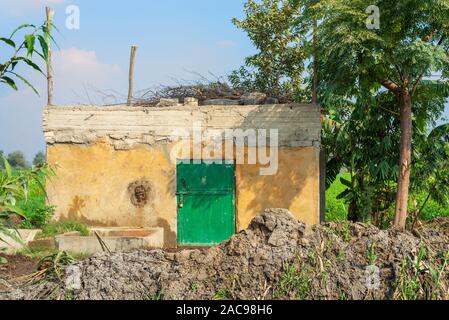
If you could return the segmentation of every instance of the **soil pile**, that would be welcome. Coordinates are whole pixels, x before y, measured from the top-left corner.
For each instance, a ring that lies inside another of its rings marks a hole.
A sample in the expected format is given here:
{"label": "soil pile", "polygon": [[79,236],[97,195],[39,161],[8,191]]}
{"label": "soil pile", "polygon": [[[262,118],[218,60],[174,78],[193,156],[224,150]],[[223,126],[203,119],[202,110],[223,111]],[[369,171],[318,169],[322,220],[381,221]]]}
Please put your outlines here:
{"label": "soil pile", "polygon": [[449,295],[449,235],[443,231],[423,228],[414,234],[395,230],[380,230],[373,226],[356,223],[331,223],[310,227],[296,220],[286,209],[269,209],[254,219],[248,228],[217,247],[207,249],[166,252],[162,250],[137,251],[125,253],[99,254],[70,266],[63,279],[47,280],[10,290],[0,291],[0,298],[14,299],[245,299],[447,299]]}

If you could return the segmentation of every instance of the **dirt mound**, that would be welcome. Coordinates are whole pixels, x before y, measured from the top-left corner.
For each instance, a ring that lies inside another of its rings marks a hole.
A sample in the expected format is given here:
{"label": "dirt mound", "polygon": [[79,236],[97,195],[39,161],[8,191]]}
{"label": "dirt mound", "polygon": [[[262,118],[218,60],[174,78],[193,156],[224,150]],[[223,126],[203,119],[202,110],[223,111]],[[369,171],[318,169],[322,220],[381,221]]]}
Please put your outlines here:
{"label": "dirt mound", "polygon": [[249,228],[217,247],[201,250],[186,250],[174,253],[160,250],[105,254],[99,254],[71,266],[64,281],[46,281],[4,294],[3,298],[16,299],[62,299],[66,298],[83,299],[308,299],[353,299],[448,298],[449,275],[449,237],[441,232],[432,230],[421,230],[419,236],[394,230],[383,231],[368,225],[344,223],[339,224],[333,223],[309,227],[298,221],[285,209],[269,209],[253,220]]}

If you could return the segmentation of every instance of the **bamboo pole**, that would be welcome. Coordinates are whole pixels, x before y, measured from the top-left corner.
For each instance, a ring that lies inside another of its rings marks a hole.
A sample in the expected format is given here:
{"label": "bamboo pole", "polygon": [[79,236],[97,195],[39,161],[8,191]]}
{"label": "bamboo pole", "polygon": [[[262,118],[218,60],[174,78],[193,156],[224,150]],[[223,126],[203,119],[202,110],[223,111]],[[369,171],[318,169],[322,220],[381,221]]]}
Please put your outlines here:
{"label": "bamboo pole", "polygon": [[134,64],[137,47],[136,46],[132,46],[131,49],[130,59],[129,76],[129,89],[128,94],[127,105],[130,106],[132,105],[133,89],[134,69]]}
{"label": "bamboo pole", "polygon": [[[47,90],[48,98],[47,105],[52,106],[53,104],[53,77],[52,62],[51,41],[51,37],[49,37],[45,40],[47,41],[48,49],[47,71]],[[54,12],[50,7],[46,7],[46,14],[48,33],[50,34],[53,19],[54,13]]]}

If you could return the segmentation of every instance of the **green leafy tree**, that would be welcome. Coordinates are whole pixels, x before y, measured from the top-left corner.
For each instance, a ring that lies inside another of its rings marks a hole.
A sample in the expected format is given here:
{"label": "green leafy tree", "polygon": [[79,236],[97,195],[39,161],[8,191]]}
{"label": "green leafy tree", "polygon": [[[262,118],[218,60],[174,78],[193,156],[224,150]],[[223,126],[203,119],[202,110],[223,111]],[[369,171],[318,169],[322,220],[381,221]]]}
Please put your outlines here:
{"label": "green leafy tree", "polygon": [[[412,163],[413,115],[413,108],[417,90],[426,85],[425,78],[437,72],[441,72],[443,79],[447,79],[449,68],[449,0],[431,0],[427,1],[407,0],[394,2],[383,0],[324,0],[318,2],[311,10],[320,24],[318,28],[319,48],[319,70],[320,86],[332,93],[351,98],[359,92],[374,92],[386,90],[396,99],[396,110],[399,114],[401,134],[400,138],[398,178],[396,200],[395,225],[405,227],[407,215]],[[374,4],[380,9],[381,25],[380,30],[370,30],[366,24],[366,8]]]}
{"label": "green leafy tree", "polygon": [[[264,65],[292,67],[286,64],[268,49],[271,42],[280,42],[270,46],[283,49],[294,48],[305,55],[293,62],[293,70],[306,70],[305,63],[314,56],[316,61],[308,66],[310,75],[315,71],[317,76],[319,101],[332,120],[333,115],[346,113],[345,122],[353,112],[360,108],[366,112],[372,108],[374,113],[384,107],[396,115],[393,122],[377,123],[381,126],[397,125],[398,140],[396,166],[389,166],[396,169],[395,225],[405,227],[407,217],[414,133],[423,134],[423,128],[428,128],[429,117],[420,116],[430,108],[434,108],[434,115],[438,114],[437,108],[441,108],[441,97],[447,97],[447,79],[449,75],[449,0],[406,0],[394,2],[383,0],[321,0],[262,1],[257,3],[249,0],[246,7],[247,18],[237,26],[243,28],[255,43],[260,55],[269,60]],[[380,30],[367,28],[367,8],[375,4],[380,10]],[[374,134],[375,124],[362,120],[363,114],[353,114],[351,125],[343,129],[357,135],[350,126],[366,125],[366,131],[357,134]],[[277,22],[291,33],[287,41],[278,41],[276,27],[263,26],[277,26]],[[425,78],[435,73],[442,73],[442,80],[429,83]],[[255,68],[259,76],[268,79],[271,69]],[[288,73],[284,72],[281,77],[286,83],[290,81],[299,86],[297,78],[290,78]],[[378,99],[381,92],[389,102],[387,106]],[[370,141],[364,141],[360,146],[369,151]],[[312,76],[308,76],[306,83],[311,91]],[[353,155],[346,153],[344,162],[350,162]],[[254,67],[253,60],[246,60],[247,67]],[[352,162],[363,167],[370,163]],[[284,6],[293,10],[281,10]],[[278,15],[266,14],[275,11]],[[257,32],[264,33],[256,38]],[[241,77],[247,82],[252,79]]]}
{"label": "green leafy tree", "polygon": [[42,167],[46,162],[46,158],[45,154],[41,151],[39,151],[35,156],[33,160],[33,165],[37,167]]}
{"label": "green leafy tree", "polygon": [[12,167],[18,169],[30,167],[29,166],[22,151],[16,151],[11,153],[10,153],[7,158],[8,161],[11,166]]}
{"label": "green leafy tree", "polygon": [[251,91],[256,90],[268,93],[274,96],[298,99],[303,99],[304,91],[301,85],[303,77],[305,54],[301,44],[302,34],[298,33],[290,20],[298,15],[300,2],[285,0],[280,1],[264,0],[260,1],[250,0],[245,5],[246,18],[241,20],[233,19],[234,24],[245,31],[259,52],[246,59],[246,65],[235,71],[230,76],[230,81],[234,87],[241,88],[245,91]]}

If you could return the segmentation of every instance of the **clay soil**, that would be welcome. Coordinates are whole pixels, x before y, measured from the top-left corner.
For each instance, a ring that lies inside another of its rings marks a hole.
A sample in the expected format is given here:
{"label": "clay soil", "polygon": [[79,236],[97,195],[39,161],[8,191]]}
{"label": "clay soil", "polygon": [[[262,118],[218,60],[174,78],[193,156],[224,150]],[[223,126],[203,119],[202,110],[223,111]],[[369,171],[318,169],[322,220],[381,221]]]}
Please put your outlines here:
{"label": "clay soil", "polygon": [[0,264],[0,279],[6,280],[6,281],[26,275],[28,275],[34,272],[40,259],[35,258],[31,258],[23,255],[10,255],[0,254],[0,257],[6,258],[8,262],[5,264]]}
{"label": "clay soil", "polygon": [[[248,228],[217,247],[206,249],[193,249],[169,252],[160,250],[107,253],[98,254],[70,266],[70,273],[65,279],[49,277],[36,283],[18,285],[4,289],[0,288],[0,299],[78,299],[82,300],[173,299],[189,300],[194,299],[315,299],[344,300],[449,299],[449,237],[447,220],[437,220],[422,226],[412,233],[393,229],[380,230],[373,226],[359,223],[328,223],[311,227],[296,220],[289,211],[281,209],[268,209],[254,219]],[[25,262],[31,272],[33,266],[29,260]]]}

